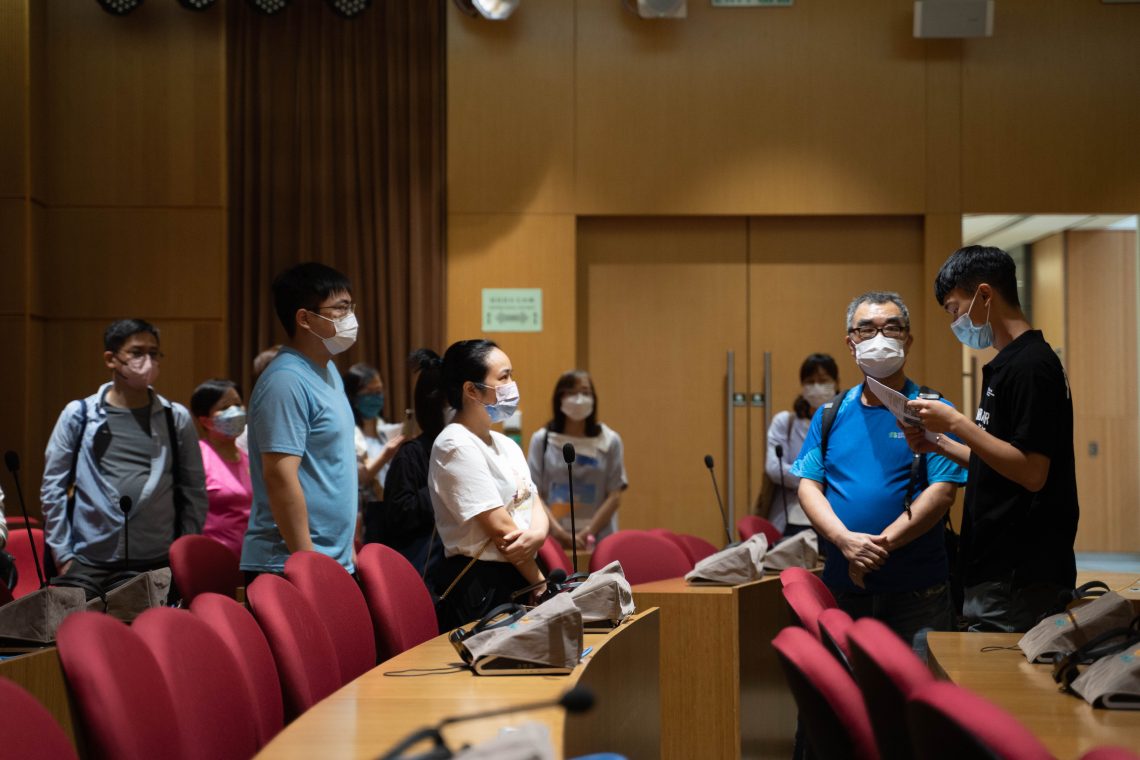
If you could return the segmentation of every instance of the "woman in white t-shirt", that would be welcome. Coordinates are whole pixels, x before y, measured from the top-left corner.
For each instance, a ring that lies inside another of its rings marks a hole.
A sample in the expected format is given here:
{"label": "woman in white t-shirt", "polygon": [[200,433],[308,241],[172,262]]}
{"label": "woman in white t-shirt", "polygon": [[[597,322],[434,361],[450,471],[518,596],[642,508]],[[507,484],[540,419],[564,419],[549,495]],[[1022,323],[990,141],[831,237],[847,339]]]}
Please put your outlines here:
{"label": "woman in white t-shirt", "polygon": [[492,341],[479,339],[455,342],[443,356],[441,378],[449,405],[456,412],[454,420],[437,436],[431,451],[428,478],[437,529],[446,554],[436,573],[435,586],[444,598],[439,611],[441,628],[450,629],[481,617],[496,606],[510,600],[513,591],[538,583],[536,595],[543,592],[543,576],[535,560],[549,527],[546,511],[532,480],[521,448],[509,438],[491,429],[492,424],[503,421],[517,410],[519,395],[509,357]]}
{"label": "woman in white t-shirt", "polygon": [[[838,368],[834,359],[828,354],[814,353],[806,358],[800,368],[801,393],[795,400],[792,411],[783,411],[775,415],[769,427],[765,471],[775,487],[769,506],[768,519],[787,537],[812,527],[799,502],[798,495],[799,478],[791,474],[790,469],[798,456],[817,408],[834,398],[838,387]],[[783,457],[777,456],[778,445]]]}

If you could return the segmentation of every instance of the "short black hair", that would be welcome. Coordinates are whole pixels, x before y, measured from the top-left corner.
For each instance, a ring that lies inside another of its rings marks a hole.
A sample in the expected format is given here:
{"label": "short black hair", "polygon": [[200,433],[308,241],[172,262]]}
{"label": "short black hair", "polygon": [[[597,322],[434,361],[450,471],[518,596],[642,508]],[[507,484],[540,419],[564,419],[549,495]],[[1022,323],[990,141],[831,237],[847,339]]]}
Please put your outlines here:
{"label": "short black hair", "polygon": [[342,376],[342,381],[346,395],[349,399],[355,423],[358,427],[363,425],[363,418],[353,401],[360,393],[362,389],[371,383],[374,378],[379,378],[380,374],[378,370],[370,365],[363,363],[358,363],[351,366]]}
{"label": "short black hair", "polygon": [[[803,362],[800,367],[799,376],[801,384],[815,373],[817,369],[821,369],[838,384],[839,380],[839,371],[837,363],[831,355],[823,353],[811,353]],[[811,406],[801,393],[796,398],[793,404],[793,410],[797,417],[803,419],[809,419],[811,415]]]}
{"label": "short black hair", "polygon": [[936,300],[942,306],[947,295],[956,288],[960,288],[969,295],[973,295],[980,284],[988,284],[1010,305],[1020,308],[1016,277],[1016,264],[1008,253],[997,247],[974,245],[958,249],[944,262],[935,279],[934,289]]}
{"label": "short black hair", "polygon": [[241,390],[234,381],[221,378],[216,378],[203,381],[193,392],[190,399],[190,411],[194,417],[208,417],[212,408],[229,389],[234,389],[241,396]]}
{"label": "short black hair", "polygon": [[160,340],[159,331],[153,324],[141,319],[122,319],[112,323],[105,329],[103,338],[105,351],[117,353],[128,339],[134,335],[141,333],[148,333],[154,336],[156,341]]}
{"label": "short black hair", "polygon": [[480,384],[485,381],[488,370],[487,358],[493,349],[498,348],[497,343],[484,339],[471,339],[453,343],[446,351],[442,360],[441,382],[449,404],[457,411],[462,410],[463,385],[469,381]]}
{"label": "short black hair", "polygon": [[293,338],[296,328],[295,314],[300,309],[315,311],[326,298],[335,293],[342,292],[351,293],[351,286],[347,277],[339,271],[318,262],[306,262],[294,266],[280,273],[275,279],[272,286],[275,311],[288,336]]}
{"label": "short black hair", "polygon": [[444,407],[448,404],[442,382],[442,359],[433,351],[424,347],[412,352],[408,359],[408,363],[418,375],[414,390],[414,407],[416,421],[430,446],[444,427]]}

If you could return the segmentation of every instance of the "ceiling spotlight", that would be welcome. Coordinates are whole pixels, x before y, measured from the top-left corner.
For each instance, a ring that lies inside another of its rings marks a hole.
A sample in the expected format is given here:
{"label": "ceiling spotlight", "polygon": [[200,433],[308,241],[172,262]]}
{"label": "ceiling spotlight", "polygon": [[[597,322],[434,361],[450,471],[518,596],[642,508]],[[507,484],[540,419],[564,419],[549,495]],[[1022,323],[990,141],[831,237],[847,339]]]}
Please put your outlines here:
{"label": "ceiling spotlight", "polygon": [[256,10],[266,15],[274,15],[285,9],[292,0],[246,0]]}
{"label": "ceiling spotlight", "polygon": [[519,0],[455,0],[456,6],[466,14],[475,17],[481,17],[491,20],[505,20],[518,8]]}
{"label": "ceiling spotlight", "polygon": [[371,4],[371,0],[325,0],[333,11],[345,18],[354,18],[368,8]]}
{"label": "ceiling spotlight", "polygon": [[178,0],[179,4],[184,8],[193,11],[204,11],[215,4],[216,0]]}
{"label": "ceiling spotlight", "polygon": [[98,0],[100,7],[107,12],[113,15],[120,16],[125,16],[143,4],[144,0]]}
{"label": "ceiling spotlight", "polygon": [[687,17],[687,0],[623,0],[626,9],[644,19],[658,19],[669,18],[674,19]]}

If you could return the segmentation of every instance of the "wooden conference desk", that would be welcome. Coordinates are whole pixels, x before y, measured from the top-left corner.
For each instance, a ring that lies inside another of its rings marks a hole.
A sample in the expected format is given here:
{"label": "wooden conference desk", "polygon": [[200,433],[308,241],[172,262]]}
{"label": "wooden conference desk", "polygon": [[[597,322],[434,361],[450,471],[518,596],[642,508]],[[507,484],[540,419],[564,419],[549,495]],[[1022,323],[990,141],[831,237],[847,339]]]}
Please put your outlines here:
{"label": "wooden conference desk", "polygon": [[1013,647],[1023,635],[1018,633],[945,633],[931,632],[928,638],[931,666],[935,673],[988,699],[1009,712],[1025,725],[1060,760],[1074,759],[1093,747],[1109,744],[1135,748],[1140,747],[1140,711],[1094,709],[1082,699],[1074,695],[1061,693],[1051,678],[1051,665],[1029,664],[1020,650],[979,651],[984,647],[994,646]]}
{"label": "wooden conference desk", "polygon": [[670,760],[687,760],[700,757],[717,758],[791,757],[797,713],[770,639],[792,621],[783,599],[778,575],[735,587],[688,585],[680,578],[633,586],[637,608],[659,607],[661,615],[661,757]]}
{"label": "wooden conference desk", "polygon": [[534,720],[547,725],[558,758],[611,750],[633,758],[656,758],[659,754],[658,650],[660,617],[656,610],[645,610],[611,633],[586,635],[585,646],[594,648],[590,656],[568,676],[477,676],[465,669],[427,675],[396,677],[383,675],[387,672],[446,667],[461,661],[444,634],[383,663],[337,691],[290,724],[259,753],[258,758],[376,758],[413,731],[436,723],[442,718],[537,701],[552,700],[579,683],[592,689],[597,700],[593,710],[581,715],[566,715],[559,707],[449,725],[442,733],[452,748],[492,738],[503,728]]}

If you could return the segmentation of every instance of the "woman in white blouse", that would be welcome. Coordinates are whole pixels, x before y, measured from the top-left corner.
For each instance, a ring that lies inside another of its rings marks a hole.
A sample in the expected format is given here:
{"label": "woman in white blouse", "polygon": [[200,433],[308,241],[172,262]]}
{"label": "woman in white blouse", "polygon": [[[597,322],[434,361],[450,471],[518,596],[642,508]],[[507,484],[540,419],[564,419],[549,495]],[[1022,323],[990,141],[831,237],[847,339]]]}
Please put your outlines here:
{"label": "woman in white blouse", "polygon": [[543,592],[543,576],[534,559],[549,530],[546,510],[533,483],[524,454],[514,441],[491,429],[492,424],[503,421],[517,410],[519,395],[509,357],[492,341],[478,339],[458,342],[449,347],[442,360],[441,380],[450,407],[455,411],[454,420],[437,436],[431,451],[428,479],[437,528],[446,555],[436,574],[435,586],[444,598],[439,610],[441,628],[448,629],[479,618],[496,606],[509,600],[515,590],[537,584],[536,595]]}
{"label": "woman in white blouse", "polygon": [[[798,456],[816,410],[836,396],[838,389],[838,368],[834,359],[828,354],[814,353],[806,358],[800,368],[801,393],[795,400],[792,411],[783,411],[775,415],[769,427],[765,471],[774,486],[767,517],[786,537],[812,527],[799,502],[798,495],[799,478],[791,474],[790,469]],[[776,447],[781,447],[782,457],[777,456]]]}

